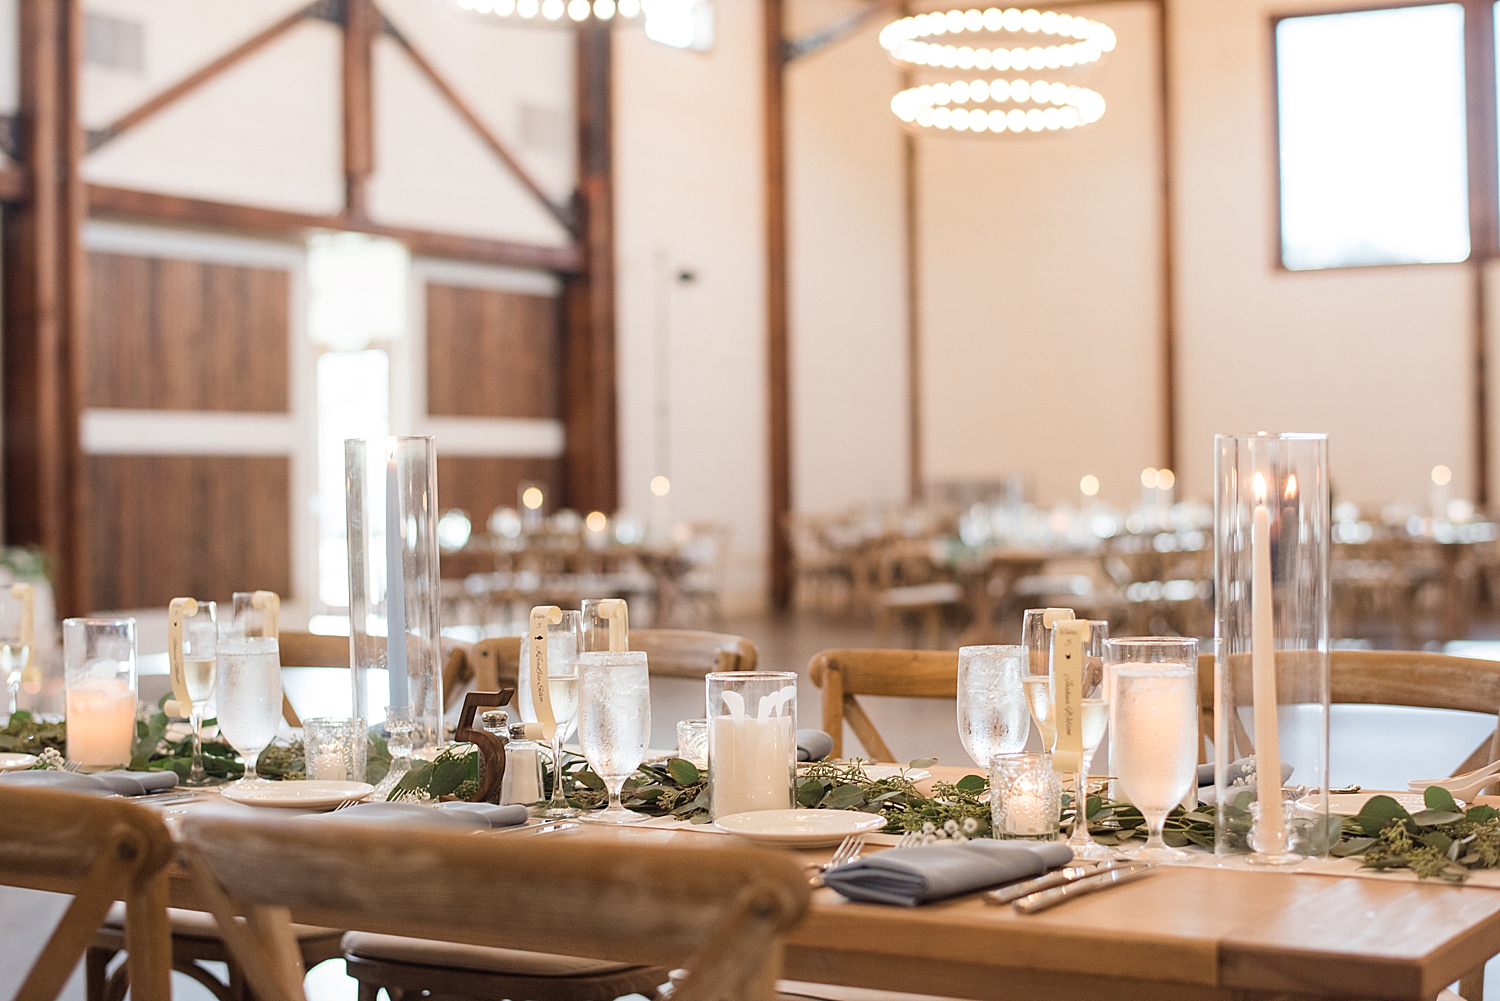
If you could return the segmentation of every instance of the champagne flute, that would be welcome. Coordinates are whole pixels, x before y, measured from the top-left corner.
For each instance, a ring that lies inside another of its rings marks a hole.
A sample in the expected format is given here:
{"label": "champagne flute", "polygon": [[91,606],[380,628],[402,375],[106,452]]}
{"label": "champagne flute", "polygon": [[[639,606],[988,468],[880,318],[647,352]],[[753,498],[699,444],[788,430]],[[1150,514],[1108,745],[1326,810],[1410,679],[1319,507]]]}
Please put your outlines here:
{"label": "champagne flute", "polygon": [[1068,843],[1077,859],[1107,859],[1115,857],[1115,851],[1093,841],[1088,830],[1087,809],[1089,768],[1107,729],[1109,717],[1109,692],[1104,664],[1104,646],[1108,636],[1108,621],[1087,619],[1088,630],[1083,642],[1083,651],[1080,720],[1082,743],[1081,765],[1075,783],[1075,822]]}
{"label": "champagne flute", "polygon": [[25,671],[30,662],[34,614],[34,592],[31,584],[17,583],[0,591],[0,669],[4,674],[7,686],[8,714],[13,716],[18,710],[18,695]]}
{"label": "champagne flute", "polygon": [[1196,779],[1197,731],[1197,639],[1150,637],[1105,640],[1105,663],[1109,678],[1109,724],[1115,735],[1112,747],[1118,759],[1111,763],[1124,794],[1145,818],[1149,836],[1146,845],[1130,854],[1134,860],[1161,863],[1179,862],[1192,857],[1186,852],[1167,846],[1162,837],[1163,823],[1173,807],[1178,806]]}
{"label": "champagne flute", "polygon": [[649,679],[646,653],[642,651],[585,652],[579,658],[580,694],[578,712],[579,741],[585,757],[596,774],[605,782],[609,795],[609,805],[603,813],[585,815],[585,819],[598,822],[621,824],[634,823],[647,819],[644,815],[624,808],[620,798],[623,784],[637,769],[643,760],[651,732]]}
{"label": "champagne flute", "polygon": [[218,643],[219,665],[216,695],[217,716],[220,734],[243,756],[245,765],[244,780],[255,780],[258,757],[275,737],[281,717],[282,698],[278,640],[274,637],[248,637],[227,630]]}
{"label": "champagne flute", "polygon": [[[581,615],[579,611],[563,610],[561,623],[547,623],[547,679],[549,698],[556,726],[551,742],[553,778],[552,794],[547,805],[536,810],[535,815],[550,818],[571,818],[579,816],[581,811],[569,806],[562,785],[562,744],[577,722],[579,699],[579,677],[578,662],[581,634]],[[519,711],[527,721],[535,721],[530,673],[525,667],[531,663],[530,647],[531,636],[523,637],[520,662],[523,666],[517,698]]]}
{"label": "champagne flute", "polygon": [[1056,620],[1075,618],[1071,609],[1043,609],[1026,609],[1023,615],[1022,644],[1026,651],[1027,657],[1023,682],[1028,705],[1040,739],[1042,751],[1051,753],[1056,742],[1055,702],[1050,671],[1051,627]]}
{"label": "champagne flute", "polygon": [[960,740],[972,760],[982,769],[987,769],[992,756],[1023,751],[1030,733],[1031,723],[1024,684],[1026,655],[1025,646],[997,646],[966,646],[959,649],[958,672],[957,717]]}
{"label": "champagne flute", "polygon": [[169,615],[169,657],[173,674],[174,693],[188,704],[192,733],[192,756],[188,775],[182,784],[197,787],[222,784],[222,780],[208,775],[204,769],[202,749],[202,728],[204,711],[215,692],[217,667],[217,607],[215,602],[174,598]]}

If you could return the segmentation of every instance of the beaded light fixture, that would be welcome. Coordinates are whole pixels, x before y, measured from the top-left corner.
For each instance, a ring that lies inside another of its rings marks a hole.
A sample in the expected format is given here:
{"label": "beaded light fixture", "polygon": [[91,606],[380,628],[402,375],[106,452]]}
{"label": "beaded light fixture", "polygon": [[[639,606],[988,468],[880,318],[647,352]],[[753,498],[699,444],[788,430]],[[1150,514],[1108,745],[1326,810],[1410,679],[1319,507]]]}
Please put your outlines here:
{"label": "beaded light fixture", "polygon": [[1106,102],[1097,92],[1080,86],[1037,80],[977,80],[923,85],[902,90],[890,101],[893,112],[907,125],[923,131],[930,129],[980,133],[1016,133],[1070,130],[1093,124],[1103,116]]}

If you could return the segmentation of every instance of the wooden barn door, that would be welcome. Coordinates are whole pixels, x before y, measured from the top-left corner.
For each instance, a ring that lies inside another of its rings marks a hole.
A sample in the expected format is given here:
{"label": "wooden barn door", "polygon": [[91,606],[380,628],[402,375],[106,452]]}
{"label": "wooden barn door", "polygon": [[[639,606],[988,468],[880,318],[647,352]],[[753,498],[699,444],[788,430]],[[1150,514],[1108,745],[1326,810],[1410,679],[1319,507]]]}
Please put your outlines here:
{"label": "wooden barn door", "polygon": [[294,600],[303,589],[291,555],[304,533],[291,498],[303,495],[305,424],[294,381],[305,253],[298,245],[90,222],[84,234],[89,266],[89,321],[81,360],[82,540],[78,570],[78,605],[89,610],[160,608],[178,594],[226,601],[235,590],[270,589]]}

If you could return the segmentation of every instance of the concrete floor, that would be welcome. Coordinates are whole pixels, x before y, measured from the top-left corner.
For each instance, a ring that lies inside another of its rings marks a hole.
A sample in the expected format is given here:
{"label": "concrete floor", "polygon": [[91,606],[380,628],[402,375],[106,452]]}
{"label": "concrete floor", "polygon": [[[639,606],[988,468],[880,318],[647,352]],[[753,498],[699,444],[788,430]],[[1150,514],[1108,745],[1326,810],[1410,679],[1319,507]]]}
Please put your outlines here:
{"label": "concrete floor", "polygon": [[[1404,788],[1407,778],[1448,774],[1493,728],[1495,719],[1467,714],[1368,706],[1334,707],[1331,731],[1333,784],[1359,783],[1367,788]],[[798,694],[800,725],[817,727],[821,714],[820,692],[807,677],[807,663],[820,649],[874,646],[873,632],[865,625],[800,618],[755,619],[727,622],[725,630],[746,636],[759,645],[760,669],[794,671],[800,675]],[[866,710],[899,760],[932,756],[949,765],[970,763],[957,738],[954,703],[949,700],[863,698]],[[0,998],[11,996],[66,903],[66,898],[0,887]],[[705,715],[702,683],[660,678],[652,684],[653,747],[675,748],[675,721]],[[304,717],[338,711],[335,701],[347,701],[346,683],[337,677],[288,679],[287,689]],[[308,993],[312,1001],[353,1001],[355,983],[343,974],[341,960],[321,965],[309,974]],[[174,974],[175,1001],[213,1001],[206,989],[182,975]],[[1500,642],[1465,644],[1462,654],[1500,659]],[[81,968],[61,996],[66,1001],[83,1001]],[[846,753],[859,753],[858,741],[846,730]],[[1489,971],[1498,981],[1491,989],[1500,989],[1500,965]]]}

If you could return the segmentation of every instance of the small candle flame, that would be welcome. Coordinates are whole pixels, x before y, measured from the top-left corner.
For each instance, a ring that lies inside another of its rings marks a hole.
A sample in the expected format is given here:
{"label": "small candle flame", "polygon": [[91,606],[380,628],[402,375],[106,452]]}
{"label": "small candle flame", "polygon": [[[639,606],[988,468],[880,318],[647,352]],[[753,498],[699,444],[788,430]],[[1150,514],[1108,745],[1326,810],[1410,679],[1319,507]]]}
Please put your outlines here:
{"label": "small candle flame", "polygon": [[1289,475],[1284,492],[1284,499],[1289,501],[1293,500],[1297,497],[1298,489],[1298,482],[1295,473]]}
{"label": "small candle flame", "polygon": [[1267,486],[1265,478],[1262,473],[1257,472],[1254,476],[1253,481],[1253,492],[1257,503],[1264,504],[1267,497]]}

